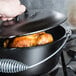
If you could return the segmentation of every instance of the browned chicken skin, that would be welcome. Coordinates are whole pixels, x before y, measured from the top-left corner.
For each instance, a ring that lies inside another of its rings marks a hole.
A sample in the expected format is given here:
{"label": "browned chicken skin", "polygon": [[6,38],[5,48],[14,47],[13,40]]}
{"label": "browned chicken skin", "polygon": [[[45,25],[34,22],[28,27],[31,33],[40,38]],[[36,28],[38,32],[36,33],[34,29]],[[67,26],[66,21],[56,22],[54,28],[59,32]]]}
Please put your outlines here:
{"label": "browned chicken skin", "polygon": [[4,43],[4,47],[7,47],[8,45],[8,43],[10,48],[11,46],[11,48],[15,47],[13,48],[20,47],[29,47],[34,46],[41,45],[53,42],[53,36],[50,34],[43,32],[39,32],[41,33],[36,33],[31,35],[19,37],[14,38],[14,40],[9,44],[9,39],[8,41],[7,39]]}
{"label": "browned chicken skin", "polygon": [[46,44],[52,42],[53,42],[53,38],[51,34],[45,33],[41,35],[40,35],[37,40],[37,45],[41,45]]}

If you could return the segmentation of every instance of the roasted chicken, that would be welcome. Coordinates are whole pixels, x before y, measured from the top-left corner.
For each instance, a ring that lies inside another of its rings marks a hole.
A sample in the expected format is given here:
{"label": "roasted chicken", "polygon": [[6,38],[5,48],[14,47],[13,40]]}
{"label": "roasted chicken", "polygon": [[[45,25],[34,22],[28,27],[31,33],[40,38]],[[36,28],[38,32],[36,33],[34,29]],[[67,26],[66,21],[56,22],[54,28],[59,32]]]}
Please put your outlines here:
{"label": "roasted chicken", "polygon": [[37,40],[37,45],[41,45],[46,44],[52,42],[53,42],[53,38],[51,34],[45,33],[41,35],[40,35]]}
{"label": "roasted chicken", "polygon": [[9,47],[13,48],[14,46],[14,48],[19,47],[29,47],[34,46],[41,45],[53,42],[53,40],[54,40],[52,35],[44,32],[39,32],[41,33],[36,33],[31,35],[23,36],[14,38],[12,42],[10,44],[10,40],[6,40],[4,43],[4,47]]}

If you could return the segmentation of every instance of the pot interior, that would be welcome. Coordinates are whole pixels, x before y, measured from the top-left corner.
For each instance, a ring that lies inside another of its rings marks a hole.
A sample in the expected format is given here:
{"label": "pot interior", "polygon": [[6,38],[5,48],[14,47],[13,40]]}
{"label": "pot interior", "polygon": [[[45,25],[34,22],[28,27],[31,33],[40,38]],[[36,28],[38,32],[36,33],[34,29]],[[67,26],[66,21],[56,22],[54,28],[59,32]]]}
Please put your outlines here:
{"label": "pot interior", "polygon": [[[59,26],[56,27],[52,29],[45,31],[45,32],[53,35],[54,41],[55,42],[59,40],[63,37],[64,37],[65,33],[65,29],[59,25]],[[2,49],[3,45],[3,44],[6,39],[5,37],[4,39],[0,39],[0,46]],[[9,39],[10,39],[10,38],[9,37]],[[13,40],[13,39],[12,38],[12,40]],[[46,44],[45,43],[45,45],[46,45]],[[35,45],[35,47],[36,47],[36,46]],[[29,47],[28,46],[28,48],[29,48]]]}
{"label": "pot interior", "polygon": [[54,37],[55,41],[54,42],[50,44],[51,43],[47,44],[44,44],[46,45],[32,47],[22,48],[14,48],[16,49],[12,48],[0,48],[0,58],[4,58],[9,59],[7,58],[17,60],[24,63],[24,64],[31,65],[35,64],[43,60],[54,53],[59,47],[60,49],[60,46],[64,43],[65,37],[64,39],[65,33],[65,29],[63,27],[59,26],[58,26],[53,29],[47,31],[45,32],[51,33]]}

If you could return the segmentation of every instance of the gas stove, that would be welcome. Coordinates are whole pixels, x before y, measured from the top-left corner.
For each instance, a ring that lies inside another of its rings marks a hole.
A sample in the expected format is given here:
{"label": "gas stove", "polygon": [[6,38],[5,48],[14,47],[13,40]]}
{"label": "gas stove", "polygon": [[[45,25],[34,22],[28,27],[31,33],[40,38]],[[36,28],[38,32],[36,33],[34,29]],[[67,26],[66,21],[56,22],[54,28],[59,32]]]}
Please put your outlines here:
{"label": "gas stove", "polygon": [[[60,58],[58,63],[54,69],[50,72],[49,72],[46,74],[41,76],[76,76],[76,39],[75,40],[74,36],[76,37],[76,30],[73,30],[71,38],[67,43],[63,49],[62,48],[63,51]],[[73,37],[74,39],[72,39]]]}

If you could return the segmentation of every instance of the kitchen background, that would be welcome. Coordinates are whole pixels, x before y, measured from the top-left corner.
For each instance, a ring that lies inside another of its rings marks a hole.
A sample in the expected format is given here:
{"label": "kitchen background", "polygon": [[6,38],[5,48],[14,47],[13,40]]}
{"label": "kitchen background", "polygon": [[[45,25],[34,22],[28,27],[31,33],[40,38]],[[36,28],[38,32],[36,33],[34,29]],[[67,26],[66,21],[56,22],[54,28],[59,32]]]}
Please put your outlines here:
{"label": "kitchen background", "polygon": [[67,16],[67,20],[66,24],[70,26],[71,28],[71,29],[75,30],[76,28],[76,0],[53,0],[52,2],[54,6],[53,9],[54,9],[63,13]]}

